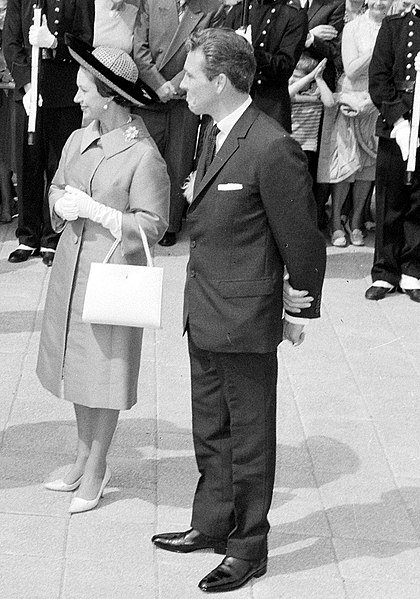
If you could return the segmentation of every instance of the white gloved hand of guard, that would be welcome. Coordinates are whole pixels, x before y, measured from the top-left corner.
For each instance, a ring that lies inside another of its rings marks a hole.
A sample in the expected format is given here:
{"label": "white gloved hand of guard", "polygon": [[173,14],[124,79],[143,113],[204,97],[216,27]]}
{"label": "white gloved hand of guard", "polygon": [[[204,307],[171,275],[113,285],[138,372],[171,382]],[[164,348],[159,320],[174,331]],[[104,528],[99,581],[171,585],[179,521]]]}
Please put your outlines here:
{"label": "white gloved hand of guard", "polygon": [[400,148],[403,160],[407,160],[409,152],[410,129],[410,125],[408,120],[405,119],[395,124],[391,132],[390,137],[395,139],[397,143]]}
{"label": "white gloved hand of guard", "polygon": [[47,24],[47,20],[45,15],[42,15],[42,21],[41,26],[38,27],[34,25],[31,26],[29,30],[29,41],[31,45],[36,46],[43,48],[57,48],[57,39],[50,31]]}
{"label": "white gloved hand of guard", "polygon": [[251,25],[247,25],[246,31],[243,27],[238,28],[240,29],[235,30],[235,33],[245,38],[252,47],[252,30]]}

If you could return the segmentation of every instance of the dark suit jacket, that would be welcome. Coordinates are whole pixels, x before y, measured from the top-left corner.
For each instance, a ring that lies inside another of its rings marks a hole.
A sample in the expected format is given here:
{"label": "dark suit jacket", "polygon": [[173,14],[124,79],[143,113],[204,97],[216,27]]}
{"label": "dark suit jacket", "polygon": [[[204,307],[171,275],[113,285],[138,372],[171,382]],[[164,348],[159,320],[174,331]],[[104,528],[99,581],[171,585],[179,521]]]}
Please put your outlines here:
{"label": "dark suit jacket", "polygon": [[[249,21],[252,28],[252,38],[255,56],[257,63],[257,70],[251,92],[252,97],[259,108],[277,120],[287,131],[291,131],[291,114],[290,99],[288,91],[288,81],[292,74],[303,49],[307,34],[307,15],[306,10],[300,8],[299,0],[261,0],[260,4],[253,1],[249,16]],[[228,14],[226,20],[226,26],[235,29],[241,26],[241,4],[235,6]]]}
{"label": "dark suit jacket", "polygon": [[[59,107],[74,106],[73,100],[77,90],[76,83],[76,77],[79,66],[71,57],[64,41],[64,33],[70,33],[91,44],[93,39],[94,11],[94,0],[42,0],[41,5],[46,15],[49,29],[58,38],[58,45],[55,50],[44,53],[50,60],[40,60],[40,80],[39,91],[43,98],[43,106]],[[23,86],[31,81],[31,46],[29,42],[29,29],[33,22],[33,2],[26,0],[8,0],[3,36],[3,49],[6,61],[16,84],[15,93],[15,99],[20,100],[24,94]]]}
{"label": "dark suit jacket", "polygon": [[342,31],[344,26],[345,0],[313,0],[312,4],[308,9],[308,29],[310,30],[319,25],[331,25],[338,31],[339,35],[333,40],[325,41],[315,37],[313,44],[304,51],[319,61],[326,57],[328,60],[324,74],[324,79],[331,89],[335,90],[335,80],[337,67],[340,68],[341,62],[341,43]]}
{"label": "dark suit jacket", "polygon": [[191,244],[185,291],[184,314],[184,326],[188,325],[192,340],[200,348],[218,352],[241,352],[262,353],[274,351],[282,339],[282,308],[283,270],[285,264],[290,274],[291,284],[298,289],[307,289],[315,299],[312,306],[301,313],[302,317],[316,318],[320,313],[321,290],[325,266],[325,243],[316,226],[315,208],[305,156],[299,145],[272,119],[251,105],[236,123],[202,179],[203,157],[199,161],[193,201],[188,210],[187,221],[190,230]]}

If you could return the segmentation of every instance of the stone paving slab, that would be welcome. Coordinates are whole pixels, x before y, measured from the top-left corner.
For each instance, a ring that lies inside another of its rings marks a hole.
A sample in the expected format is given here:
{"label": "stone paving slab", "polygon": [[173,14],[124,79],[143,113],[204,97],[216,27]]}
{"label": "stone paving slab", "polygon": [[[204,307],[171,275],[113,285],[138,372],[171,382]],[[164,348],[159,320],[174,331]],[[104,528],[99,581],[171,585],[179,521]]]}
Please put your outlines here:
{"label": "stone paving slab", "polygon": [[[328,248],[328,263],[323,302],[323,318],[308,325],[305,343],[297,349],[283,344],[279,350],[278,458],[269,537],[270,560],[267,575],[238,591],[219,595],[237,599],[416,599],[420,594],[420,383],[420,307],[399,293],[381,302],[364,301],[373,252],[372,235],[364,248]],[[14,225],[0,225],[0,598],[6,599],[192,599],[204,596],[197,586],[198,581],[220,562],[220,556],[205,551],[186,556],[155,550],[149,539],[156,531],[181,530],[189,526],[193,493],[197,478],[192,441],[188,355],[181,328],[183,283],[189,245],[184,237],[174,248],[155,248],[155,263],[165,268],[163,330],[145,331],[139,387],[139,403],[130,411],[122,414],[108,459],[114,476],[96,511],[69,516],[70,494],[48,492],[41,483],[62,473],[73,458],[76,432],[72,406],[43,391],[34,372],[49,272],[37,257],[19,266],[6,262],[15,245]]]}

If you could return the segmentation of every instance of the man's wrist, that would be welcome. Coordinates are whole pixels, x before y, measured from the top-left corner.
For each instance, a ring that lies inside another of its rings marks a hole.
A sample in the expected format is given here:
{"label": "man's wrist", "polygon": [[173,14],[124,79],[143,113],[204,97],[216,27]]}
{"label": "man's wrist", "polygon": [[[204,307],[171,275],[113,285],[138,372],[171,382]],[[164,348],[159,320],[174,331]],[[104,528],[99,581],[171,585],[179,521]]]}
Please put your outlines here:
{"label": "man's wrist", "polygon": [[305,326],[309,321],[311,319],[293,316],[285,312],[284,316],[285,320],[293,324],[297,324]]}

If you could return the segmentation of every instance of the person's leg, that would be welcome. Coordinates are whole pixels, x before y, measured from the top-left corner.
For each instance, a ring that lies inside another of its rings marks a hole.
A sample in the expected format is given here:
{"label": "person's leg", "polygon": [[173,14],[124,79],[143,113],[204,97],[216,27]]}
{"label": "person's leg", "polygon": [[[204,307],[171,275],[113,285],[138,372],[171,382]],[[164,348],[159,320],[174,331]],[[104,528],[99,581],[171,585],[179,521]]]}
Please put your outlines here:
{"label": "person's leg", "polygon": [[[335,183],[331,185],[332,209],[331,223],[332,239],[334,245],[334,237],[338,237],[337,231],[343,231],[343,227],[341,221],[341,215],[344,203],[346,200],[350,187],[350,183],[346,181],[342,181],[339,183]],[[344,231],[340,238],[341,240],[344,236]],[[344,245],[341,241],[340,245]]]}
{"label": "person's leg", "polygon": [[85,464],[83,479],[76,495],[86,500],[93,500],[97,495],[104,478],[107,464],[106,461],[108,451],[118,422],[119,410],[108,409],[104,408],[90,408],[91,442],[89,456]]}
{"label": "person's leg", "polygon": [[44,177],[45,173],[44,147],[42,137],[43,110],[39,109],[37,115],[37,130],[34,137],[34,145],[28,145],[28,137],[27,128],[28,118],[22,102],[16,102],[15,108],[16,120],[16,160],[18,203],[18,225],[16,234],[20,242],[32,248],[39,249],[42,224],[42,218],[45,183]]}
{"label": "person's leg", "polygon": [[386,281],[389,285],[398,286],[401,274],[400,256],[404,243],[404,215],[409,204],[408,196],[411,191],[409,186],[404,186],[405,163],[402,159],[401,152],[395,141],[383,138],[379,138],[376,174],[376,219],[375,250],[372,274],[372,281]]}
{"label": "person's leg", "polygon": [[222,382],[225,399],[229,411],[231,454],[232,489],[235,520],[235,525],[228,537],[226,555],[246,560],[258,560],[267,557],[267,535],[269,530],[268,513],[271,504],[274,481],[276,457],[276,396],[277,374],[277,351],[265,354],[236,354],[232,353],[214,354],[217,366]]}
{"label": "person's leg", "polygon": [[193,438],[197,465],[200,475],[194,498],[191,523],[192,528],[212,538],[226,539],[234,527],[232,495],[230,420],[225,399],[212,353],[196,347],[189,337],[189,351],[191,371],[192,416]]}
{"label": "person's leg", "polygon": [[352,196],[353,200],[353,208],[350,221],[350,227],[352,231],[356,229],[361,230],[363,225],[363,218],[366,201],[369,196],[372,186],[372,182],[370,181],[356,180],[353,184],[353,192]]}
{"label": "person's leg", "polygon": [[75,416],[76,414],[77,432],[78,438],[76,459],[74,463],[62,479],[65,483],[70,485],[74,483],[84,474],[85,466],[91,450],[92,438],[92,408],[87,407],[79,404],[74,404]]}

